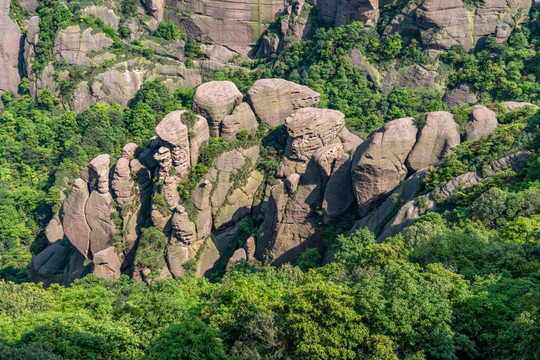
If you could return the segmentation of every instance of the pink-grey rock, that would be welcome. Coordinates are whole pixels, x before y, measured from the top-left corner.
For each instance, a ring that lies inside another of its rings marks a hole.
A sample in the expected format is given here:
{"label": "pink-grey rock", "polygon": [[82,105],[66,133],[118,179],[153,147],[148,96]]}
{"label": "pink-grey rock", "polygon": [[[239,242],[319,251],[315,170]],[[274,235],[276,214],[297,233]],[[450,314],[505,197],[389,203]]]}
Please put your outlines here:
{"label": "pink-grey rock", "polygon": [[97,190],[102,194],[109,194],[109,175],[110,159],[110,155],[106,154],[101,154],[95,158],[90,162],[88,166],[91,171],[91,177],[97,177]]}
{"label": "pink-grey rock", "polygon": [[117,198],[117,202],[121,205],[128,203],[130,198],[133,193],[133,189],[135,184],[131,177],[130,161],[126,158],[122,157],[123,158],[118,159],[111,184],[111,186]]}
{"label": "pink-grey rock", "polygon": [[316,150],[313,154],[313,159],[319,167],[323,183],[327,182],[334,169],[336,162],[344,153],[343,147],[341,143],[334,143],[322,147]]}
{"label": "pink-grey rock", "polygon": [[[138,66],[133,66],[137,63],[124,62],[115,65],[115,67],[108,70],[95,76],[94,80],[90,85],[91,93],[94,103],[103,103],[112,104],[117,103],[126,108],[128,103],[135,95],[145,81],[146,70],[142,67]],[[141,61],[139,58],[132,61]]]}
{"label": "pink-grey rock", "polygon": [[520,109],[526,106],[530,106],[536,109],[538,109],[538,106],[535,105],[527,102],[519,102],[511,101],[508,101],[504,102],[499,103],[508,110],[511,111],[515,111]]}
{"label": "pink-grey rock", "polygon": [[476,96],[468,84],[462,84],[456,88],[451,90],[443,96],[443,101],[447,104],[448,108],[452,108],[461,104],[475,104],[478,100]]}
{"label": "pink-grey rock", "polygon": [[132,159],[135,154],[136,151],[138,147],[139,146],[135,143],[129,143],[125,145],[122,150],[122,157],[127,159],[130,160]]}
{"label": "pink-grey rock", "polygon": [[369,26],[375,26],[379,13],[379,0],[318,0],[317,3],[319,17],[324,21],[333,23],[335,27],[349,24],[355,21],[360,21]]}
{"label": "pink-grey rock", "polygon": [[422,43],[425,47],[449,49],[455,45],[462,45],[467,51],[473,48],[473,37],[471,33],[471,28],[466,10],[462,0],[449,0],[445,1],[439,0],[425,0],[416,13],[417,21],[417,25],[420,29]]}
{"label": "pink-grey rock", "polygon": [[49,243],[51,244],[61,240],[64,238],[64,232],[63,227],[58,215],[56,214],[51,220],[47,226],[45,230],[45,234]]}
{"label": "pink-grey rock", "polygon": [[371,134],[358,148],[355,153],[352,164],[352,183],[361,216],[367,214],[374,206],[378,204],[406,178],[408,172],[405,161],[416,141],[417,128],[414,124],[414,118],[403,118],[391,121]]}
{"label": "pink-grey rock", "polygon": [[226,116],[222,123],[222,138],[227,141],[236,140],[236,135],[239,131],[246,130],[250,132],[255,132],[258,128],[258,123],[254,113],[248,103],[243,102],[238,106],[236,107],[231,115]]}
{"label": "pink-grey rock", "polygon": [[83,180],[79,178],[76,179],[70,192],[64,201],[61,212],[61,218],[65,234],[69,240],[86,259],[88,256],[90,236],[90,228],[86,220],[85,207],[87,201],[89,197],[88,184]]}
{"label": "pink-grey rock", "polygon": [[113,236],[116,232],[116,228],[111,218],[113,211],[115,211],[110,193],[101,193],[97,191],[92,191],[89,197],[85,207],[86,220],[91,231],[89,235],[90,251],[92,254],[96,254],[110,246],[114,245]]}
{"label": "pink-grey rock", "polygon": [[305,86],[281,79],[262,79],[255,82],[248,92],[247,98],[254,109],[255,113],[262,123],[271,127],[277,126],[283,124],[286,118],[293,114],[294,111],[301,108],[316,106],[320,100],[320,94]]}
{"label": "pink-grey rock", "polygon": [[242,94],[237,88],[235,84],[229,81],[212,81],[203,84],[198,87],[194,95],[192,106],[194,112],[203,116],[208,120],[211,137],[218,137],[220,134],[220,129],[221,123],[225,117],[231,113],[236,105],[242,100]]}
{"label": "pink-grey rock", "polygon": [[11,0],[0,0],[0,34],[3,34],[0,37],[0,75],[0,94],[6,91],[11,91],[17,94],[20,78],[18,68],[21,32],[18,26],[9,16]]}
{"label": "pink-grey rock", "polygon": [[82,31],[78,25],[73,25],[59,31],[55,40],[53,52],[59,61],[65,60],[69,65],[89,65],[90,61],[87,56],[89,52],[103,49],[112,45],[113,41],[102,32],[93,33],[91,28]]}
{"label": "pink-grey rock", "polygon": [[106,24],[110,26],[115,29],[118,29],[119,21],[119,17],[115,14],[114,10],[102,5],[92,5],[84,8],[81,12],[85,15],[90,15],[100,19]]}
{"label": "pink-grey rock", "polygon": [[194,243],[197,237],[195,226],[190,220],[187,213],[183,207],[179,205],[173,215],[171,221],[172,228],[175,241],[180,242],[186,246],[191,245]]}
{"label": "pink-grey rock", "polygon": [[414,147],[411,151],[407,159],[407,164],[410,169],[416,171],[432,165],[446,157],[450,150],[455,146],[460,144],[460,137],[458,127],[451,113],[442,111],[427,113],[425,126],[421,130],[418,139]]}
{"label": "pink-grey rock", "polygon": [[163,20],[164,8],[164,0],[146,0],[146,6],[148,11],[153,18],[158,22],[162,21]]}
{"label": "pink-grey rock", "polygon": [[351,176],[351,158],[346,154],[341,154],[339,158],[337,158],[334,164],[332,173],[327,183],[325,188],[323,201],[321,206],[323,213],[325,223],[329,223],[334,220],[339,219],[349,208],[355,199],[352,187]]}
{"label": "pink-grey rock", "polygon": [[190,153],[188,131],[188,127],[182,123],[181,117],[184,111],[175,111],[166,115],[156,127],[156,132],[160,139],[171,145],[171,151],[170,149],[172,164],[176,168],[176,173],[181,177],[185,177],[189,174],[191,157]]}
{"label": "pink-grey rock", "polygon": [[94,254],[93,259],[94,269],[92,273],[98,277],[110,280],[116,280],[120,277],[121,273],[121,263],[117,255],[113,246],[110,246]]}
{"label": "pink-grey rock", "polygon": [[234,267],[237,263],[238,262],[242,260],[247,260],[247,255],[245,249],[241,248],[238,248],[233,254],[229,260],[226,266],[227,269],[230,269]]}
{"label": "pink-grey rock", "polygon": [[292,139],[291,143],[292,157],[307,162],[316,150],[322,147],[336,142],[345,124],[344,115],[340,112],[336,110],[313,108],[301,108],[288,117],[285,122],[290,138]]}
{"label": "pink-grey rock", "polygon": [[197,119],[193,125],[189,130],[190,155],[192,167],[197,164],[201,146],[209,139],[210,135],[208,123],[206,119],[200,115],[196,115]]}
{"label": "pink-grey rock", "polygon": [[497,117],[495,113],[484,106],[480,105],[475,106],[471,107],[472,112],[471,117],[469,121],[466,126],[466,132],[465,141],[475,141],[481,138],[481,137],[490,133],[498,126],[498,122]]}
{"label": "pink-grey rock", "polygon": [[355,134],[350,132],[345,126],[340,137],[341,141],[342,142],[344,151],[348,153],[354,153],[354,152],[363,141],[359,136]]}
{"label": "pink-grey rock", "polygon": [[254,259],[256,250],[256,246],[255,243],[256,243],[254,234],[252,234],[247,239],[244,247],[246,251],[246,260],[250,260]]}
{"label": "pink-grey rock", "polygon": [[254,48],[259,38],[278,17],[283,14],[289,3],[283,0],[261,0],[255,4],[247,0],[241,0],[234,2],[225,2],[217,0],[208,0],[202,1],[188,0],[168,4],[179,10],[178,14],[187,13],[192,15],[187,16],[178,16],[174,19],[178,21],[181,29],[190,36],[204,43],[210,43],[223,46],[238,53],[247,54]]}

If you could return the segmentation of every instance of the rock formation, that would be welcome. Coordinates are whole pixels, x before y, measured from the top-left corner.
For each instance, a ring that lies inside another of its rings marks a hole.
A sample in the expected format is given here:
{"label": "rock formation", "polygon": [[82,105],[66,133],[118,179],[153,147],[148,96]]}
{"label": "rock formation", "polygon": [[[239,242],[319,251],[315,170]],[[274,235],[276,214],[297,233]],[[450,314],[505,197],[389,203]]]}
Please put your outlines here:
{"label": "rock formation", "polygon": [[89,65],[90,61],[87,56],[89,52],[103,49],[112,45],[113,41],[102,32],[98,32],[93,35],[91,27],[82,31],[78,25],[73,25],[59,31],[55,40],[53,52],[55,55],[57,60],[61,61],[63,60],[72,65]]}
{"label": "rock formation", "polygon": [[233,113],[225,117],[222,123],[222,138],[228,141],[236,139],[236,135],[239,131],[246,130],[250,132],[253,132],[257,130],[259,125],[255,116],[249,104],[244,102],[234,109]]}
{"label": "rock formation", "polygon": [[231,114],[236,105],[238,105],[243,96],[234,84],[229,81],[213,81],[200,85],[197,89],[193,98],[193,111],[198,114],[204,116],[208,121],[210,129],[210,135],[217,138],[220,134],[221,123],[226,116]]}
{"label": "rock formation", "polygon": [[21,32],[17,24],[9,17],[11,0],[0,0],[0,34],[2,34],[0,37],[0,73],[2,74],[0,77],[0,94],[7,91],[17,92],[20,79],[18,68],[19,52],[20,46]]}
{"label": "rock formation", "polygon": [[312,90],[305,86],[299,85],[292,82],[280,79],[262,79],[256,81],[250,89],[247,97],[253,108],[257,116],[263,124],[273,127],[283,124],[286,118],[290,116],[294,111],[300,108],[316,106],[320,100],[320,94]]}
{"label": "rock formation", "polygon": [[[234,140],[240,130],[255,131],[259,125],[254,110],[261,107],[269,97],[256,97],[250,89],[250,102],[240,102],[242,96],[233,84],[228,82],[210,82],[199,87],[193,98],[193,108],[200,116],[185,110],[169,112],[156,127],[156,135],[141,149],[134,143],[126,144],[118,160],[106,154],[98,155],[83,170],[63,202],[60,213],[53,217],[45,232],[51,245],[34,258],[30,269],[33,281],[69,283],[81,273],[85,257],[92,261],[91,271],[97,276],[116,280],[123,272],[138,281],[177,277],[190,270],[201,276],[233,266],[240,259],[278,265],[294,261],[308,248],[324,249],[323,235],[325,226],[340,226],[360,215],[357,226],[367,226],[381,238],[393,234],[421,214],[414,200],[420,191],[426,169],[418,171],[443,159],[459,141],[457,126],[450,112],[425,113],[425,125],[422,117],[397,119],[374,131],[364,142],[345,128],[345,115],[336,110],[305,107],[294,109],[292,97],[275,97],[282,108],[293,112],[283,121],[289,137],[277,169],[277,179],[269,179],[257,167],[262,145],[255,142],[247,148],[240,147],[215,154],[212,163],[197,170],[208,170],[194,183],[190,173],[213,128],[228,140]],[[156,254],[159,269],[136,268],[138,250],[145,251],[138,243],[142,228],[153,226],[164,233],[167,243]],[[482,136],[493,129],[493,113],[481,106],[473,107],[466,137]],[[259,227],[251,237],[242,233],[246,220]],[[248,237],[243,248],[238,245],[240,235]],[[74,255],[67,252],[69,242],[76,248]],[[285,82],[283,88],[293,88],[298,85]],[[280,110],[271,114],[280,117],[287,113]]]}
{"label": "rock formation", "polygon": [[465,140],[470,141],[475,141],[483,136],[492,132],[498,125],[498,121],[495,113],[484,106],[478,105],[471,107],[472,112],[471,117],[466,126],[466,131]]}
{"label": "rock formation", "polygon": [[356,151],[352,163],[352,182],[361,217],[366,214],[406,178],[408,172],[405,162],[416,141],[417,128],[414,124],[414,118],[404,118],[391,121],[381,128],[377,130],[360,145]]}
{"label": "rock formation", "polygon": [[434,164],[448,155],[449,150],[460,143],[460,137],[458,127],[451,113],[439,111],[426,114],[426,123],[420,131],[415,145],[411,151],[407,159],[407,166],[414,171],[417,171]]}
{"label": "rock formation", "polygon": [[339,26],[349,24],[354,21],[360,21],[365,23],[368,25],[375,25],[377,19],[379,14],[379,0],[342,0],[338,1],[332,0],[318,0],[317,3],[319,11],[319,17],[324,21],[333,23],[335,26]]}

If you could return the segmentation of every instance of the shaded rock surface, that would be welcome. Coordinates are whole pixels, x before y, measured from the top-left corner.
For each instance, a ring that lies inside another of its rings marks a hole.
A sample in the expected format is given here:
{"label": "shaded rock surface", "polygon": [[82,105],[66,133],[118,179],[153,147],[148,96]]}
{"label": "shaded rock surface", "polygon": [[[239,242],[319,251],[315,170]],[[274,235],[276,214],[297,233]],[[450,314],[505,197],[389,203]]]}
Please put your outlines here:
{"label": "shaded rock surface", "polygon": [[391,121],[381,128],[377,130],[360,145],[356,151],[352,163],[352,181],[360,215],[365,215],[387,195],[392,191],[406,178],[408,172],[405,162],[416,141],[417,128],[414,124],[414,118],[404,118]]}

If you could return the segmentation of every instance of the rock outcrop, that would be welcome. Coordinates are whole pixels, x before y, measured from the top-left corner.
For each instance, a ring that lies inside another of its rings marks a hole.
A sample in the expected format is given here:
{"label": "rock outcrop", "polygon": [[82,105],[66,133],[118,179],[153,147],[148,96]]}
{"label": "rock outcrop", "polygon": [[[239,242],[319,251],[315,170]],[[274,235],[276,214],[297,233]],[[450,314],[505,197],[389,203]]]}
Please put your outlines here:
{"label": "rock outcrop", "polygon": [[115,29],[118,29],[120,18],[116,14],[113,9],[100,5],[92,5],[84,8],[81,12],[85,15],[89,15],[102,20],[106,24],[110,26]]}
{"label": "rock outcrop", "polygon": [[255,132],[258,128],[258,123],[254,113],[251,108],[248,104],[244,102],[235,108],[232,114],[225,117],[222,123],[222,133],[221,135],[224,140],[229,141],[236,139],[236,135],[239,131],[246,130],[250,132]]}
{"label": "rock outcrop", "polygon": [[220,134],[221,123],[227,115],[231,114],[233,110],[240,102],[243,97],[242,94],[232,82],[228,81],[212,81],[199,86],[194,94],[192,107],[194,112],[205,117],[208,121],[210,129],[210,135],[217,138]]}
{"label": "rock outcrop", "polygon": [[149,13],[157,22],[159,22],[163,20],[164,10],[164,0],[146,0],[146,6]]}
{"label": "rock outcrop", "polygon": [[407,166],[414,171],[417,171],[434,164],[444,158],[452,148],[460,143],[460,137],[458,127],[451,113],[440,111],[426,114],[426,123],[420,131],[416,142],[407,159]]}
{"label": "rock outcrop", "polygon": [[468,84],[461,84],[460,86],[447,92],[443,98],[443,101],[447,104],[448,108],[452,108],[461,104],[475,104],[478,100],[476,96],[472,91]]}
{"label": "rock outcrop", "polygon": [[70,192],[63,203],[61,214],[62,222],[65,234],[69,240],[86,259],[89,255],[89,241],[90,229],[86,220],[85,206],[89,196],[88,183],[80,178],[76,179]]}
{"label": "rock outcrop", "polygon": [[320,19],[324,21],[333,23],[336,26],[346,25],[357,20],[367,24],[369,27],[375,25],[379,14],[379,0],[341,0],[337,1],[333,0],[317,0],[317,4],[319,12],[318,14]]}
{"label": "rock outcrop", "polygon": [[[311,108],[302,108],[294,112],[285,122],[289,135],[285,155],[278,169],[278,174],[286,179],[282,180],[268,191],[261,209],[261,223],[257,237],[256,257],[265,262],[277,265],[293,261],[308,248],[323,248],[322,233],[318,228],[323,216],[320,209],[326,196],[326,218],[329,222],[346,210],[335,208],[337,202],[341,202],[343,206],[352,203],[354,199],[349,179],[346,175],[350,170],[350,155],[345,153],[342,141],[344,129],[344,116],[341,112],[334,110]],[[341,186],[341,199],[336,198],[336,190]],[[324,187],[332,181],[326,195]]]}
{"label": "rock outcrop", "polygon": [[498,122],[497,117],[495,113],[484,106],[478,105],[471,107],[472,112],[471,117],[466,126],[466,130],[465,141],[475,141],[481,138],[481,137],[490,133],[498,126]]}
{"label": "rock outcrop", "polygon": [[263,124],[273,127],[283,124],[286,118],[290,116],[296,109],[316,106],[320,100],[320,94],[305,86],[299,85],[292,82],[281,79],[262,79],[255,82],[248,92],[247,99],[251,104],[257,116]]}
{"label": "rock outcrop", "polygon": [[[367,226],[381,237],[390,236],[423,212],[416,202],[427,167],[443,159],[460,140],[457,125],[449,112],[426,113],[424,117],[397,119],[374,131],[364,142],[345,128],[345,116],[341,111],[311,107],[297,107],[283,122],[289,135],[276,172],[277,179],[269,179],[257,166],[262,144],[255,138],[236,143],[240,147],[233,149],[215,147],[211,162],[204,156],[204,166],[194,166],[212,128],[229,140],[233,140],[241,130],[255,131],[258,126],[256,114],[231,82],[210,82],[198,88],[193,100],[193,109],[200,115],[184,110],[168,113],[156,127],[156,135],[141,149],[134,143],[126,144],[119,159],[104,154],[97,156],[83,170],[63,202],[60,213],[53,217],[45,232],[51,245],[35,258],[31,266],[32,280],[67,283],[83,271],[84,258],[92,261],[90,270],[97,276],[115,280],[122,274],[131,275],[137,281],[151,282],[155,279],[177,277],[189,270],[201,276],[230,267],[239,259],[279,265],[296,260],[306,249],[315,248],[324,251],[323,233],[326,226],[340,226],[360,216],[357,226]],[[168,245],[162,240],[156,255],[157,269],[138,268],[138,251],[146,251],[138,243],[143,227],[153,226],[164,234]],[[480,136],[492,130],[493,113],[480,105],[473,108],[466,137]],[[254,225],[259,228],[250,237],[244,231]],[[457,186],[477,178],[469,173]],[[441,193],[452,191],[450,183],[441,189]],[[69,252],[69,243],[73,244],[75,256]],[[435,206],[432,199],[428,197],[428,206]],[[254,109],[258,100],[251,99]]]}
{"label": "rock outcrop", "polygon": [[318,149],[324,146],[335,143],[341,143],[340,136],[342,135],[345,124],[344,115],[340,112],[336,110],[313,108],[302,108],[293,113],[285,122],[289,136],[285,152],[285,156],[282,160],[278,169],[278,175],[286,177],[294,173],[303,173],[314,152]]}
{"label": "rock outcrop", "polygon": [[18,89],[18,85],[20,81],[20,76],[18,71],[19,53],[21,36],[21,32],[17,24],[9,17],[11,0],[0,0],[0,34],[2,34],[0,37],[0,73],[2,74],[0,77],[0,94],[7,90],[16,93]]}
{"label": "rock outcrop", "polygon": [[414,123],[414,118],[404,118],[391,121],[370,135],[356,150],[352,163],[352,182],[361,217],[366,214],[377,205],[406,178],[408,171],[405,162],[416,141],[416,135],[418,131]]}
{"label": "rock outcrop", "polygon": [[73,25],[59,31],[55,40],[53,52],[55,55],[57,60],[61,61],[63,60],[72,65],[89,65],[90,61],[87,55],[88,53],[106,48],[112,45],[113,41],[102,32],[98,32],[94,34],[91,28],[88,28],[82,31],[78,25]]}
{"label": "rock outcrop", "polygon": [[[262,0],[254,4],[247,0],[241,0],[234,2],[225,2],[217,0],[209,0],[199,1],[190,0],[186,1],[177,1],[167,4],[180,10],[174,19],[179,25],[182,30],[190,36],[202,42],[208,42],[223,46],[241,54],[248,54],[254,47],[260,36],[274,20],[283,14],[289,3],[283,0]],[[190,16],[180,16],[186,13]]]}

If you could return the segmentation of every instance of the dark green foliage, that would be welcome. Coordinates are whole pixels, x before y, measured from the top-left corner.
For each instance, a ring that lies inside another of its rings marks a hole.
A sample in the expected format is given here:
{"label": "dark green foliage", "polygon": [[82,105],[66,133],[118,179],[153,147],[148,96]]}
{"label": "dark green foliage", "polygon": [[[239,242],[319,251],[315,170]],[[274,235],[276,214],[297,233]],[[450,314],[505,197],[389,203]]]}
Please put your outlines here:
{"label": "dark green foliage", "polygon": [[138,247],[137,255],[135,259],[135,266],[140,269],[149,269],[152,271],[157,271],[163,269],[166,265],[164,257],[167,246],[167,240],[163,232],[154,227],[141,229],[141,234]]}
{"label": "dark green foliage", "polygon": [[53,55],[52,52],[56,34],[58,30],[70,24],[72,20],[72,15],[69,9],[65,6],[63,1],[57,0],[45,0],[39,2],[39,5],[36,11],[40,18],[39,27],[39,40],[36,46],[36,59],[32,66],[32,71],[38,74],[42,72],[47,63],[53,59]]}
{"label": "dark green foliage", "polygon": [[223,345],[217,336],[218,334],[216,330],[209,327],[204,323],[197,319],[187,319],[178,325],[172,325],[167,329],[155,340],[150,345],[148,349],[148,360],[224,360],[228,358],[225,352]]}
{"label": "dark green foliage", "polygon": [[55,360],[59,358],[53,354],[45,349],[38,345],[21,345],[14,347],[10,347],[0,343],[0,360]]}
{"label": "dark green foliage", "polygon": [[305,250],[297,260],[295,265],[304,271],[313,268],[318,267],[322,258],[321,252],[314,248],[310,248]]}
{"label": "dark green foliage", "polygon": [[182,34],[176,25],[171,21],[161,21],[159,24],[157,29],[155,30],[154,35],[155,36],[162,38],[166,40],[174,40],[178,39],[182,37]]}

